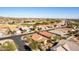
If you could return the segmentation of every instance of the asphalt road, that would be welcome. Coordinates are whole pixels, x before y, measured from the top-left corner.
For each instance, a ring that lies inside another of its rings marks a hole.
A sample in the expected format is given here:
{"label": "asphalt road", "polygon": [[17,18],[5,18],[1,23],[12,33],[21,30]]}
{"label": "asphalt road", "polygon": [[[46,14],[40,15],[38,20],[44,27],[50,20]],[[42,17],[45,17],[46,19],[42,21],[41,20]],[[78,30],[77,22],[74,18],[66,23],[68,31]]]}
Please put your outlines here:
{"label": "asphalt road", "polygon": [[23,51],[30,51],[31,50],[30,47],[28,47],[25,43],[21,38],[21,37],[25,35],[34,34],[34,31],[33,33],[23,34],[19,35],[15,35],[6,37],[0,38],[0,40],[11,39],[15,42],[16,45],[18,50]]}

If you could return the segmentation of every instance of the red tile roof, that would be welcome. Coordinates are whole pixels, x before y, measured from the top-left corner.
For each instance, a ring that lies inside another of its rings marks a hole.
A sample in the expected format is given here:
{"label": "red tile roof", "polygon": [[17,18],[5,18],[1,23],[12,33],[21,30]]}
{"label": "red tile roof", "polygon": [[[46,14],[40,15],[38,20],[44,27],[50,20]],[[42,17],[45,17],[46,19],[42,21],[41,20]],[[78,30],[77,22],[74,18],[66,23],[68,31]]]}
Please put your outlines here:
{"label": "red tile roof", "polygon": [[32,39],[36,41],[40,41],[49,40],[47,38],[35,33],[35,34],[32,35]]}
{"label": "red tile roof", "polygon": [[50,36],[54,35],[46,31],[41,31],[43,32],[38,32],[41,34],[47,37],[52,37]]}

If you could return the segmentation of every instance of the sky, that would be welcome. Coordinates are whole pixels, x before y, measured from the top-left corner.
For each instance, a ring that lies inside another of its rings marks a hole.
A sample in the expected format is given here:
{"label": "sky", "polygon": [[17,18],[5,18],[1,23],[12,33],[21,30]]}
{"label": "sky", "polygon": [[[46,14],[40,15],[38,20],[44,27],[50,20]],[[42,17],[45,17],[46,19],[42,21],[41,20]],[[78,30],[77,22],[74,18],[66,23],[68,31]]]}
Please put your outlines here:
{"label": "sky", "polygon": [[20,17],[33,18],[79,18],[79,7],[0,7],[0,16],[7,17]]}

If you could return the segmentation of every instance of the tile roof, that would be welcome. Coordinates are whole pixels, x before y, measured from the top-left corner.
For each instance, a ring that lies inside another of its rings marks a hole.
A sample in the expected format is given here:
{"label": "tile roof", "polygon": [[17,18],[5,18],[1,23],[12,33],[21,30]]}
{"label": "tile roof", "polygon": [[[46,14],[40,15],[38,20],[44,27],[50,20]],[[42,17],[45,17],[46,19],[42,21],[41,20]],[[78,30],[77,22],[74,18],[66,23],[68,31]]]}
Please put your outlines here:
{"label": "tile roof", "polygon": [[47,38],[40,35],[36,33],[32,35],[32,39],[36,41],[40,41],[39,42],[41,41],[48,40]]}
{"label": "tile roof", "polygon": [[50,37],[54,35],[55,34],[52,34],[46,31],[41,31],[43,32],[38,32],[41,34],[47,37]]}

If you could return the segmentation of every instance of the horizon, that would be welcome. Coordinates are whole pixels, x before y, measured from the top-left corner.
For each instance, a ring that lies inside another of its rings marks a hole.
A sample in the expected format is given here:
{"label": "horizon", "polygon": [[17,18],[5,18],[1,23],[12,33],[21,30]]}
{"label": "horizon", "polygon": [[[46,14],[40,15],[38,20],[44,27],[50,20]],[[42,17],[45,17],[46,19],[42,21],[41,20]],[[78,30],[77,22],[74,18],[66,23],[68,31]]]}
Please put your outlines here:
{"label": "horizon", "polygon": [[[0,18],[37,18],[39,17],[15,17],[17,16],[13,17],[5,16],[0,16]],[[79,19],[79,18],[45,18],[43,17],[45,19]],[[38,18],[42,18],[42,17],[41,17]]]}
{"label": "horizon", "polygon": [[0,7],[0,15],[1,17],[5,17],[18,18],[56,18],[69,19],[79,19],[79,10],[78,12],[79,8],[79,7]]}

